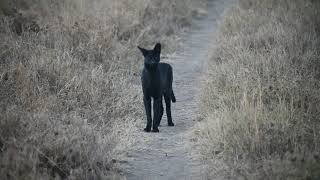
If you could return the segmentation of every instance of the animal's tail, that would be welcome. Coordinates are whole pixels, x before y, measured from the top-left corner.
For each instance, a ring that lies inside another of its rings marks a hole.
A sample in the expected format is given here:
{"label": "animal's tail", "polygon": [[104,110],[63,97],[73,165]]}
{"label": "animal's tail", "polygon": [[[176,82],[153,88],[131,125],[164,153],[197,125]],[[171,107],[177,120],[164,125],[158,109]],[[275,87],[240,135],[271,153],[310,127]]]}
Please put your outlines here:
{"label": "animal's tail", "polygon": [[176,101],[176,99],[173,91],[172,89],[171,95],[171,99],[174,104]]}

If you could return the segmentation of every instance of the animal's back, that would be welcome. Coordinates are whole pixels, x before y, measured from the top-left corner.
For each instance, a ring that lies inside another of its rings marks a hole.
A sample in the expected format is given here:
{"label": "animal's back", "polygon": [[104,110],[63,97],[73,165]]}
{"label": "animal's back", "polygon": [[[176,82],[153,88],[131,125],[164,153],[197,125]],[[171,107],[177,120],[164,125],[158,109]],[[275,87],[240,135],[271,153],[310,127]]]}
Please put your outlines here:
{"label": "animal's back", "polygon": [[172,90],[172,86],[173,76],[172,69],[171,65],[170,65],[166,63],[159,63],[158,66],[160,72],[161,80],[161,85],[163,90],[166,91],[170,90],[170,91]]}
{"label": "animal's back", "polygon": [[170,64],[164,63],[159,63],[158,66],[161,74],[163,75],[167,75],[171,74],[172,76],[172,68]]}

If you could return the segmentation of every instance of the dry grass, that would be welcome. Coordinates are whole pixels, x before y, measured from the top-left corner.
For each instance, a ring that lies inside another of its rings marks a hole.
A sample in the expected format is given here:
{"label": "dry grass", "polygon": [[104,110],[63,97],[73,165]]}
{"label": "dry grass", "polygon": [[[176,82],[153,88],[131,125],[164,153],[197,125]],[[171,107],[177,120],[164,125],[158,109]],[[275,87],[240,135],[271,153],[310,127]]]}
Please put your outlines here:
{"label": "dry grass", "polygon": [[[125,153],[133,142],[130,136],[130,132],[135,129],[135,122],[141,122],[143,118],[142,104],[139,79],[139,69],[143,63],[139,53],[136,49],[136,45],[149,46],[161,40],[165,52],[175,48],[179,33],[190,26],[191,18],[197,11],[196,7],[203,7],[203,2],[191,0],[184,1],[172,0],[159,1],[153,0],[138,0],[130,2],[123,0],[84,0],[80,1],[70,0],[61,2],[33,0],[34,1],[11,1],[21,14],[8,17],[0,14],[0,77],[0,177],[7,179],[114,179],[122,178],[112,172],[118,157]],[[13,23],[21,23],[23,31],[20,37],[11,30]],[[35,33],[28,29],[26,23],[36,21],[40,28],[39,32]],[[12,5],[2,0],[0,4],[5,15]]]}
{"label": "dry grass", "polygon": [[217,40],[210,61],[202,92],[202,108],[205,119],[201,132],[204,156],[217,174],[211,173],[212,177],[223,174],[232,179],[320,179],[320,171],[320,85],[320,2],[312,0],[301,1],[297,0],[241,0],[227,12],[224,20],[220,23],[217,34]]}

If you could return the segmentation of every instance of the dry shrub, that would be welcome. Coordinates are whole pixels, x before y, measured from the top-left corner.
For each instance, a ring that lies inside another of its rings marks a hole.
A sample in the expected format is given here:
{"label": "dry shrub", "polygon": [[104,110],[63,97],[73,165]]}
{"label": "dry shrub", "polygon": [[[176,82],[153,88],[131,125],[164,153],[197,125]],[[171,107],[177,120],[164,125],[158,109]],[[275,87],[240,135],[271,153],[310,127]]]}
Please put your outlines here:
{"label": "dry shrub", "polygon": [[207,160],[211,161],[211,167],[224,172],[227,176],[238,179],[320,179],[320,164],[319,160],[320,148],[320,90],[320,69],[319,52],[320,38],[319,28],[320,2],[311,0],[303,1],[297,0],[293,1],[285,0],[276,1],[262,0],[241,0],[227,12],[224,20],[220,23],[217,34],[217,40],[211,57],[202,92],[202,110],[206,120],[201,134],[204,140],[203,149]]}
{"label": "dry shrub", "polygon": [[[134,82],[139,81],[139,69],[143,63],[139,53],[136,49],[136,45],[152,46],[155,42],[162,41],[166,52],[173,51],[177,43],[179,33],[189,27],[192,17],[199,8],[204,7],[202,2],[191,0],[186,1],[170,0],[159,1],[153,0],[140,0],[129,2],[125,0],[90,0],[44,1],[40,0],[24,1],[18,0],[7,3],[2,0],[0,4],[4,15],[0,15],[0,59],[0,176],[6,179],[114,179],[121,178],[114,173],[114,168],[118,157],[123,155],[134,142],[130,135],[131,131],[135,130],[135,122],[142,122],[143,116],[140,85]],[[29,22],[36,23],[40,29],[37,33],[27,28]],[[20,34],[13,27],[22,27]],[[12,9],[14,5],[16,10]]]}

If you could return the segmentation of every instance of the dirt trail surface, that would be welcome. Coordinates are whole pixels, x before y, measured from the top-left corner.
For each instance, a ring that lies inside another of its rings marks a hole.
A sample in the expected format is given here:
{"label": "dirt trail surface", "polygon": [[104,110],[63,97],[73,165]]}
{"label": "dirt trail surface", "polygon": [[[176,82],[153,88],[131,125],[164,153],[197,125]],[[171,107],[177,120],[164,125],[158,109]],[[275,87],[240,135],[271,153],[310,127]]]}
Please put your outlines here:
{"label": "dirt trail surface", "polygon": [[195,28],[187,33],[183,35],[183,44],[178,51],[167,59],[160,61],[168,62],[173,66],[174,78],[173,89],[177,98],[177,102],[172,105],[173,122],[175,123],[175,127],[168,127],[165,112],[161,122],[160,133],[146,133],[142,131],[146,122],[141,125],[141,131],[137,132],[133,135],[138,141],[136,146],[132,152],[129,152],[128,157],[122,165],[123,170],[125,175],[128,180],[154,179],[159,180],[196,179],[206,179],[206,169],[197,158],[198,150],[196,146],[192,144],[192,129],[195,125],[198,114],[198,100],[200,75],[203,71],[203,64],[207,59],[209,50],[212,45],[217,22],[220,18],[226,8],[231,4],[232,0],[214,0],[209,2],[208,12],[206,17],[195,20]]}

